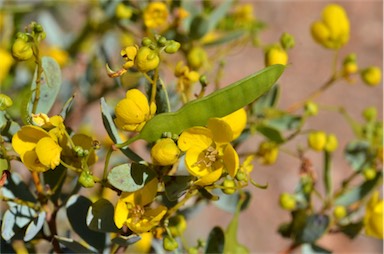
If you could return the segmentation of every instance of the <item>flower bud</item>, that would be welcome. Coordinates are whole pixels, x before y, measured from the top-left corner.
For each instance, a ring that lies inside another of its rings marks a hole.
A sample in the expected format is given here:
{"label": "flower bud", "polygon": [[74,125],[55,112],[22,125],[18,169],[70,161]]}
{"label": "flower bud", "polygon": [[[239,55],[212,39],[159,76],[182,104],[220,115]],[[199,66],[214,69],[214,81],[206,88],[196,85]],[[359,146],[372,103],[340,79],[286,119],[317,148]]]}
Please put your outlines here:
{"label": "flower bud", "polygon": [[161,46],[165,46],[167,42],[167,39],[165,37],[161,36],[157,39],[157,43]]}
{"label": "flower bud", "polygon": [[381,81],[382,75],[381,69],[378,67],[375,66],[364,69],[361,73],[361,77],[365,84],[369,85],[370,86],[374,86],[378,85]]}
{"label": "flower bud", "polygon": [[173,40],[169,41],[169,44],[165,47],[164,51],[169,54],[171,54],[176,53],[179,49],[181,45],[179,42]]}
{"label": "flower bud", "polygon": [[327,136],[326,143],[324,149],[324,150],[328,152],[332,152],[336,150],[338,146],[338,141],[336,136],[332,134],[330,134]]}
{"label": "flower bud", "polygon": [[364,178],[369,181],[370,180],[374,179],[376,176],[377,172],[374,168],[368,167],[370,168],[365,168],[362,173],[363,173]]}
{"label": "flower bud", "polygon": [[141,43],[142,46],[146,46],[147,47],[151,45],[152,44],[152,40],[150,38],[146,37],[144,37]]}
{"label": "flower bud", "polygon": [[284,32],[281,37],[280,40],[280,42],[282,46],[285,50],[293,48],[295,45],[295,40],[293,36],[294,35],[292,35],[288,33]]}
{"label": "flower bud", "polygon": [[147,72],[155,69],[159,66],[160,59],[156,51],[150,49],[149,47],[143,46],[138,50],[136,58],[136,63],[139,71],[143,72]]}
{"label": "flower bud", "polygon": [[82,186],[86,188],[90,188],[94,186],[95,184],[93,177],[93,176],[90,171],[85,170],[83,171],[82,171],[78,180],[78,181]]}
{"label": "flower bud", "polygon": [[200,68],[206,63],[208,58],[206,52],[203,48],[199,47],[194,47],[188,52],[187,59],[188,63],[191,68],[196,70]]}
{"label": "flower bud", "polygon": [[0,93],[0,111],[1,111],[5,110],[13,105],[13,103],[12,99],[8,96],[4,94]]}
{"label": "flower bud", "polygon": [[279,152],[277,144],[271,141],[262,141],[264,142],[260,143],[257,153],[257,154],[259,157],[260,162],[265,165],[270,165],[274,163],[275,163],[276,160]]}
{"label": "flower bud", "polygon": [[356,57],[357,59],[356,54],[352,53],[348,55],[347,55],[344,60],[343,63],[343,71],[344,75],[349,75],[354,74],[358,71],[358,67]]}
{"label": "flower bud", "polygon": [[319,131],[312,131],[308,136],[308,143],[309,147],[316,151],[322,151],[325,147],[327,139],[327,134],[326,136],[325,132]]}
{"label": "flower bud", "polygon": [[373,107],[368,107],[364,109],[363,114],[364,119],[368,122],[374,121],[377,117],[377,110],[376,108],[372,106]]}
{"label": "flower bud", "polygon": [[305,113],[310,116],[316,116],[318,113],[318,107],[316,103],[310,101],[306,103],[304,107],[305,109]]}
{"label": "flower bud", "polygon": [[336,206],[333,211],[333,214],[336,219],[339,220],[343,218],[347,215],[347,211],[345,207],[343,206]]}
{"label": "flower bud", "polygon": [[151,150],[151,154],[154,164],[160,165],[164,166],[171,165],[177,162],[180,152],[179,148],[171,138],[164,138],[162,139],[161,139],[153,146]]}
{"label": "flower bud", "polygon": [[116,7],[115,12],[115,16],[119,19],[130,19],[132,15],[132,9],[128,6],[122,3],[119,3]]}
{"label": "flower bud", "polygon": [[163,242],[163,248],[167,251],[173,251],[178,248],[178,244],[176,240],[167,235],[167,236],[164,237]]}
{"label": "flower bud", "polygon": [[275,47],[277,46],[269,48],[265,54],[265,65],[268,66],[276,64],[279,64],[286,65],[288,61],[288,56],[285,50],[279,47]]}
{"label": "flower bud", "polygon": [[181,236],[186,229],[187,225],[186,220],[184,216],[180,214],[179,214],[175,216],[171,218],[170,217],[169,223],[169,227],[168,227],[172,236],[177,237],[177,236]]}
{"label": "flower bud", "polygon": [[294,196],[288,193],[282,193],[279,198],[279,203],[281,207],[282,208],[286,210],[291,211],[295,209],[296,207],[296,200]]}
{"label": "flower bud", "polygon": [[30,59],[33,55],[33,51],[30,44],[26,41],[22,39],[18,38],[17,38],[14,43],[12,47],[12,54],[15,59],[19,61],[25,61]]}
{"label": "flower bud", "polygon": [[222,186],[225,188],[221,189],[224,194],[225,192],[225,194],[229,195],[233,194],[236,190],[236,185],[234,181],[235,180],[229,179],[225,179],[222,184]]}

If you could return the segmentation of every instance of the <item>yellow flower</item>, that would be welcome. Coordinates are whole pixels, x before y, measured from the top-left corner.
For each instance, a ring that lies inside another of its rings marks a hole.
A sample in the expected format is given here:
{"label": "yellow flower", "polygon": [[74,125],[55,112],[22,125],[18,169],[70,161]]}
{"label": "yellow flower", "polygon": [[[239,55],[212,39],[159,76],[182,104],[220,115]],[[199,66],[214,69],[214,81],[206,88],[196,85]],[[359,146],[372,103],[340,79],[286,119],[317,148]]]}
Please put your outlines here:
{"label": "yellow flower", "polygon": [[119,19],[129,19],[132,15],[132,9],[128,6],[122,3],[120,3],[116,6],[115,13],[116,17]]}
{"label": "yellow flower", "polygon": [[361,76],[361,77],[365,84],[369,85],[370,86],[374,86],[378,85],[381,81],[382,77],[382,73],[380,68],[378,67],[370,67],[362,71]]}
{"label": "yellow flower", "polygon": [[60,164],[60,157],[62,149],[57,143],[55,139],[52,138],[50,134],[43,129],[39,127],[35,126],[24,126],[12,137],[12,145],[15,151],[19,154],[22,161],[31,171],[42,172],[53,169]]}
{"label": "yellow flower", "polygon": [[152,147],[151,152],[151,156],[153,160],[154,164],[163,165],[161,166],[171,165],[177,162],[180,152],[179,148],[177,146],[174,141],[170,138],[163,138],[165,139],[161,139]]}
{"label": "yellow flower", "polygon": [[273,164],[276,160],[279,152],[277,144],[271,141],[264,141],[260,143],[257,153],[257,155],[259,158],[260,163],[267,165]]}
{"label": "yellow flower", "polygon": [[49,56],[55,59],[58,64],[62,67],[66,65],[69,61],[69,57],[68,53],[64,50],[57,46],[51,46],[43,48],[43,50],[42,54],[45,55]]}
{"label": "yellow flower", "polygon": [[251,4],[243,4],[236,6],[236,7],[233,14],[234,22],[236,25],[236,27],[248,27],[252,25],[252,21],[253,23],[255,20],[253,8],[253,5]]}
{"label": "yellow flower", "polygon": [[244,108],[242,108],[228,115],[221,118],[223,120],[230,126],[233,133],[232,141],[233,140],[234,140],[240,136],[246,126],[247,120],[247,114]]}
{"label": "yellow flower", "polygon": [[124,69],[128,69],[134,65],[135,63],[135,58],[137,54],[138,50],[138,48],[135,44],[135,46],[127,46],[125,49],[121,50],[121,55],[126,61],[126,62],[123,66]]}
{"label": "yellow flower", "polygon": [[152,245],[151,245],[153,237],[153,235],[151,232],[148,232],[140,234],[141,239],[137,242],[131,245],[130,246],[130,252],[133,253],[149,253],[150,250]]}
{"label": "yellow flower", "polygon": [[308,136],[308,143],[309,147],[316,151],[321,151],[325,148],[327,140],[327,134],[322,131],[312,131]]}
{"label": "yellow flower", "polygon": [[384,200],[379,200],[379,192],[375,191],[370,199],[367,204],[365,213],[364,220],[365,233],[369,236],[375,237],[376,238],[383,239],[383,212]]}
{"label": "yellow flower", "polygon": [[167,208],[161,205],[155,208],[144,207],[151,203],[154,199],[157,193],[158,180],[154,178],[141,189],[133,193],[123,192],[120,197],[115,208],[114,219],[115,223],[118,228],[121,228],[125,225],[131,230],[135,233],[139,234],[150,231],[153,228],[158,225],[165,214],[167,210]]}
{"label": "yellow flower", "polygon": [[268,66],[276,64],[279,64],[286,65],[288,61],[288,55],[286,51],[280,47],[279,46],[275,46],[267,50],[267,51],[265,54],[265,65]]}
{"label": "yellow flower", "polygon": [[147,72],[155,69],[158,67],[160,60],[158,53],[148,47],[144,46],[143,46],[138,50],[135,62],[139,71],[142,72]]}
{"label": "yellow flower", "polygon": [[146,27],[151,28],[158,28],[164,26],[167,22],[167,21],[169,14],[166,4],[162,2],[150,2],[144,11],[143,16],[144,23]]}
{"label": "yellow flower", "polygon": [[189,172],[193,175],[199,178],[194,184],[203,186],[212,184],[220,178],[225,169],[231,177],[235,176],[239,167],[239,161],[238,154],[229,142],[232,140],[233,134],[230,126],[224,121],[218,118],[211,118],[208,122],[208,128],[204,127],[193,127],[186,130],[181,134],[178,141],[178,145],[181,150],[186,152],[185,159],[185,163]]}
{"label": "yellow flower", "polygon": [[336,136],[332,134],[328,134],[330,135],[327,135],[326,142],[324,149],[324,150],[328,152],[332,152],[336,150],[338,146],[338,140]]}
{"label": "yellow flower", "polygon": [[156,110],[156,106],[153,102],[150,107],[146,97],[140,90],[136,89],[132,89],[127,91],[126,98],[122,100],[117,104],[115,109],[116,117],[115,122],[118,127],[124,130],[129,131],[140,131],[148,120],[152,117]]}
{"label": "yellow flower", "polygon": [[4,48],[0,48],[0,60],[1,58],[0,65],[0,88],[3,81],[8,74],[9,71],[14,61],[11,54],[6,50]]}
{"label": "yellow flower", "polygon": [[21,38],[17,38],[12,46],[12,54],[15,59],[19,61],[25,61],[30,59],[33,55],[33,51],[30,43]]}
{"label": "yellow flower", "polygon": [[316,21],[312,24],[311,28],[311,32],[314,39],[320,44],[327,48],[333,49],[337,49],[341,47],[347,43],[349,39],[349,32],[350,28],[349,21],[348,17],[344,9],[340,5],[334,4],[329,4],[323,9],[321,21]]}

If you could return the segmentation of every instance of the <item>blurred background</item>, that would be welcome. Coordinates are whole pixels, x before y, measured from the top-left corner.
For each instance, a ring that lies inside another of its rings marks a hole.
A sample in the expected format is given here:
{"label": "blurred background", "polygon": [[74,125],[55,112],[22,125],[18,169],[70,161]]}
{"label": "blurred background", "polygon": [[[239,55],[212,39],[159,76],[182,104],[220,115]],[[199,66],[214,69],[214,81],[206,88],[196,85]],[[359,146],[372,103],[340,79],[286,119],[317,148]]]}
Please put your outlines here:
{"label": "blurred background", "polygon": [[[102,125],[98,99],[113,86],[113,82],[107,75],[103,61],[92,61],[100,56],[109,56],[110,66],[117,66],[120,62],[119,56],[121,45],[116,39],[115,29],[104,33],[103,28],[103,14],[97,6],[96,1],[81,0],[43,1],[11,1],[1,0],[0,7],[10,7],[2,9],[1,38],[2,47],[7,47],[7,42],[13,32],[21,29],[32,20],[36,20],[42,24],[46,31],[47,35],[42,51],[48,54],[56,54],[62,61],[64,89],[61,93],[62,103],[70,96],[72,91],[64,86],[76,86],[75,111],[68,120],[68,124],[74,129],[84,128],[90,130],[102,140],[106,135]],[[330,77],[333,53],[314,42],[310,33],[310,24],[320,18],[321,11],[330,1],[238,1],[251,4],[255,18],[266,24],[266,28],[260,32],[260,40],[264,43],[272,43],[278,41],[281,34],[286,31],[295,37],[296,46],[289,51],[289,65],[279,82],[281,89],[279,108],[286,109],[297,101],[304,99],[323,84]],[[281,151],[276,163],[270,166],[262,166],[256,163],[252,175],[253,179],[260,184],[268,183],[269,187],[265,190],[248,187],[253,197],[249,206],[240,216],[238,240],[249,248],[252,253],[278,253],[286,249],[290,243],[277,233],[278,225],[289,220],[289,213],[278,207],[278,199],[281,192],[293,192],[298,180],[300,161]],[[344,56],[350,53],[356,53],[359,65],[363,67],[374,65],[383,68],[383,1],[375,0],[365,1],[336,1],[345,8],[350,20],[351,36],[349,43],[341,49],[340,55]],[[382,120],[383,108],[382,84],[376,87],[367,87],[357,77],[355,83],[339,82],[315,100],[319,105],[342,106],[356,119],[362,120],[361,112],[368,106],[376,106]],[[323,130],[329,133],[334,133],[339,139],[339,148],[336,153],[333,167],[334,185],[339,186],[342,180],[350,171],[350,167],[343,158],[342,149],[353,136],[352,130],[339,113],[327,110],[321,110],[319,115],[310,119],[305,128]],[[226,59],[221,85],[229,84],[257,71],[264,68],[264,54],[262,50],[251,45],[245,45],[232,51]],[[206,239],[213,226],[227,227],[233,215],[212,205],[204,208],[189,221],[186,237],[191,244],[195,244],[197,239]],[[321,238],[319,245],[338,253],[383,253],[382,242],[362,235],[352,241],[341,235],[336,234]],[[1,90],[13,90],[12,85],[22,86],[30,77],[27,71],[29,67],[25,65],[11,68],[21,68],[22,74],[12,80],[3,80]],[[100,26],[100,33],[89,38],[79,47],[70,43],[86,30],[88,26]],[[318,153],[308,151],[307,156],[312,162],[317,174],[321,176],[322,160]],[[257,150],[257,137],[240,146],[243,152]],[[303,136],[283,147],[288,151],[306,143],[306,137]],[[9,13],[18,16],[20,27],[14,27]],[[86,103],[88,94],[92,94],[94,102]],[[115,91],[119,95],[124,94],[125,88]],[[170,78],[170,74],[165,73],[165,79]],[[60,111],[60,105],[52,111]],[[92,84],[91,76],[98,85]],[[133,36],[133,40],[141,40]]]}

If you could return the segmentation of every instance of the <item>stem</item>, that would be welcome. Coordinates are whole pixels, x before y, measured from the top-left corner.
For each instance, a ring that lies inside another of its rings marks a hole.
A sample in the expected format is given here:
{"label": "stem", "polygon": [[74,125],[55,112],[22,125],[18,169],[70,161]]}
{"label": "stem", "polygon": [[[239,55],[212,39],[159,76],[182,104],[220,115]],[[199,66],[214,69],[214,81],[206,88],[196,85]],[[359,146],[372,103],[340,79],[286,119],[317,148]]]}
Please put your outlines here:
{"label": "stem", "polygon": [[331,153],[324,151],[324,173],[323,178],[326,194],[328,201],[331,199],[333,191],[332,184],[331,165]]}
{"label": "stem", "polygon": [[159,68],[156,68],[155,71],[154,76],[152,82],[152,88],[150,102],[149,106],[153,105],[152,104],[152,103],[156,103],[156,98],[157,86],[157,82],[159,74]]}
{"label": "stem", "polygon": [[197,189],[193,189],[188,192],[187,193],[183,199],[173,207],[167,211],[167,217],[169,217],[171,216],[181,207],[192,197],[199,191]]}
{"label": "stem", "polygon": [[34,42],[33,51],[35,58],[35,62],[37,66],[37,73],[35,83],[36,83],[35,94],[34,100],[33,103],[32,113],[35,114],[37,109],[39,98],[40,100],[40,92],[41,78],[43,70],[42,65],[41,59],[39,55],[39,49],[37,45],[36,39]]}
{"label": "stem", "polygon": [[36,172],[32,172],[32,178],[36,188],[36,190],[38,194],[39,200],[43,195],[44,197],[44,191],[43,187],[41,183],[39,174]]}
{"label": "stem", "polygon": [[104,168],[103,172],[103,176],[102,180],[103,182],[107,179],[108,171],[109,162],[111,157],[111,155],[113,151],[113,147],[111,146],[108,151],[106,155]]}
{"label": "stem", "polygon": [[63,253],[60,247],[60,245],[58,241],[54,236],[57,235],[56,214],[57,215],[58,210],[59,209],[55,208],[48,223],[52,239],[52,243],[54,250],[55,253]]}
{"label": "stem", "polygon": [[135,136],[122,143],[118,144],[116,144],[113,146],[119,149],[125,147],[129,145],[135,141],[136,141],[141,138],[140,135],[141,134],[139,134]]}

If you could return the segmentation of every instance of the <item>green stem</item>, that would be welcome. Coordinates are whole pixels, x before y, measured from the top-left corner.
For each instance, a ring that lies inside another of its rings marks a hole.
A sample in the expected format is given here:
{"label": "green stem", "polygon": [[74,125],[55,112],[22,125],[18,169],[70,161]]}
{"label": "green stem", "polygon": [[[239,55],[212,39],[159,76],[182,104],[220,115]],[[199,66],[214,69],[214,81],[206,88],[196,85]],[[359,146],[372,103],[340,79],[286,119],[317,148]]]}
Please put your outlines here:
{"label": "green stem", "polygon": [[102,180],[103,182],[107,179],[108,171],[109,162],[111,157],[111,155],[113,151],[113,147],[111,146],[108,151],[106,155],[104,168],[103,172],[103,176]]}
{"label": "green stem", "polygon": [[41,78],[43,71],[41,59],[39,53],[38,42],[35,40],[33,48],[33,52],[35,57],[35,62],[37,66],[37,73],[35,83],[36,83],[35,94],[33,104],[32,113],[35,114],[37,110],[38,102],[40,98],[40,92]]}
{"label": "green stem", "polygon": [[189,199],[195,195],[198,191],[197,189],[193,189],[188,192],[187,193],[183,199],[173,207],[167,211],[167,217],[169,217],[176,213],[178,209],[184,205]]}
{"label": "green stem", "polygon": [[331,166],[331,153],[326,151],[324,151],[324,167],[323,178],[326,194],[327,199],[329,202],[331,198],[333,193],[332,181]]}
{"label": "green stem", "polygon": [[157,86],[157,82],[159,74],[159,68],[156,68],[155,71],[154,76],[152,82],[152,88],[150,102],[149,106],[153,105],[152,104],[152,103],[156,103],[156,96]]}
{"label": "green stem", "polygon": [[114,146],[119,149],[125,147],[129,145],[135,141],[139,140],[141,138],[140,134],[139,134],[135,136],[122,143],[118,144],[115,144]]}

